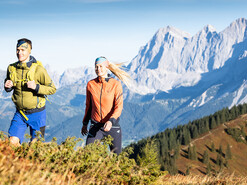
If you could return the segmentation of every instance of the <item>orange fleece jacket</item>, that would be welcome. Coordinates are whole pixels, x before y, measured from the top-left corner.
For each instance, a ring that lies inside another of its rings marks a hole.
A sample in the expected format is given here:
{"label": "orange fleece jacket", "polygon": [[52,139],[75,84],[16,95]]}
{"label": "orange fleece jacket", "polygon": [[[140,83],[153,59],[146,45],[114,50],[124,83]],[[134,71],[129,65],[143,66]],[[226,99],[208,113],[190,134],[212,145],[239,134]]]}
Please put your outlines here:
{"label": "orange fleece jacket", "polygon": [[90,119],[91,119],[97,122],[104,123],[108,121],[112,121],[112,125],[118,125],[118,121],[122,111],[123,107],[123,94],[121,82],[113,78],[106,78],[106,79],[99,77],[96,78],[88,82],[87,86],[86,97],[86,105],[85,114],[83,120],[83,125],[87,125]]}

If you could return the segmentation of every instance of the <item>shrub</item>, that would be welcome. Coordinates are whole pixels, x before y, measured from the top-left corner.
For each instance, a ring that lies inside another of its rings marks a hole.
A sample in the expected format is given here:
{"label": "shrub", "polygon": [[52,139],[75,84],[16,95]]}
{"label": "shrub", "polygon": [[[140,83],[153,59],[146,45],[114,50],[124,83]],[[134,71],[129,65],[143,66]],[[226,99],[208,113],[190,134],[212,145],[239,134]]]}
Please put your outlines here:
{"label": "shrub", "polygon": [[[27,172],[23,171],[23,175],[32,171],[32,173],[38,174],[45,180],[51,182],[54,175],[55,174],[59,176],[63,183],[68,182],[78,184],[119,184],[142,184],[155,182],[161,174],[155,165],[141,163],[142,165],[137,165],[134,159],[130,159],[129,156],[132,152],[131,148],[117,156],[115,153],[111,153],[108,148],[108,144],[111,142],[112,138],[109,137],[102,141],[102,144],[99,140],[93,144],[90,144],[84,147],[76,147],[77,143],[82,140],[74,137],[68,137],[63,143],[59,145],[56,143],[56,139],[48,143],[44,143],[40,137],[38,141],[30,143],[23,143],[21,147],[15,148],[12,149],[13,160],[12,161],[12,165],[21,161],[28,161],[34,168],[27,168]],[[30,179],[34,177],[31,174],[27,175],[26,181],[20,181],[25,184]],[[149,156],[142,156],[142,161],[150,161]],[[18,170],[10,173],[19,174],[20,170],[15,169]],[[7,180],[11,182],[11,177]],[[6,138],[4,142],[9,141]],[[16,177],[12,182],[16,181]],[[4,141],[0,141],[1,144]]]}

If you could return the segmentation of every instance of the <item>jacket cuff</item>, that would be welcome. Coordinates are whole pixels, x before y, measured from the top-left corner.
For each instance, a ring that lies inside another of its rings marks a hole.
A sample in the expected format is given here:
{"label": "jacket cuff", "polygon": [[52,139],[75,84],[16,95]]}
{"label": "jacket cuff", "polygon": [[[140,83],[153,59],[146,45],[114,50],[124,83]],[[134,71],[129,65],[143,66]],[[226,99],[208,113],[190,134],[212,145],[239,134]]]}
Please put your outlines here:
{"label": "jacket cuff", "polygon": [[36,84],[35,92],[38,93],[39,91],[40,85],[38,84]]}
{"label": "jacket cuff", "polygon": [[6,93],[7,92],[11,92],[13,89],[13,87],[9,88],[5,88]]}
{"label": "jacket cuff", "polygon": [[86,126],[89,124],[87,122],[83,122],[83,125]]}

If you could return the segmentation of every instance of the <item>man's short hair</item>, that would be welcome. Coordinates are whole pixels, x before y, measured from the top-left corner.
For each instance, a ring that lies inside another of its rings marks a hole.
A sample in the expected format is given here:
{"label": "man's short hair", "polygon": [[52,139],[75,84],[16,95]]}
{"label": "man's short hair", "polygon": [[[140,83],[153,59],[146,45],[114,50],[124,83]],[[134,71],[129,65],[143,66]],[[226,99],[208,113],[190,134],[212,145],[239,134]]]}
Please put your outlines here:
{"label": "man's short hair", "polygon": [[31,40],[30,40],[26,38],[21,38],[23,39],[19,39],[17,42],[17,47],[18,45],[18,43],[23,42],[25,42],[29,44],[32,50],[32,44]]}

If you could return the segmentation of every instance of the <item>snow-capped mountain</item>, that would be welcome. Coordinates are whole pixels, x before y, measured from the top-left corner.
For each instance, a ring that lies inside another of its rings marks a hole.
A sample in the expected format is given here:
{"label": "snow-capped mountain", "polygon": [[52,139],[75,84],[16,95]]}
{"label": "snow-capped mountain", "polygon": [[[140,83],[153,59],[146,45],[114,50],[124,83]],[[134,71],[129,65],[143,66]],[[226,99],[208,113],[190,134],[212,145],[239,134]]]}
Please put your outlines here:
{"label": "snow-capped mountain", "polygon": [[229,59],[237,59],[245,57],[247,53],[246,48],[239,48],[244,47],[242,42],[246,42],[247,33],[246,29],[247,23],[246,19],[242,18],[235,21],[228,27],[218,34],[213,27],[209,25],[206,26],[195,35],[191,37],[186,33],[177,29],[170,27],[160,29],[154,36],[145,46],[141,48],[138,54],[128,66],[134,80],[134,84],[133,88],[136,92],[141,94],[154,93],[158,90],[167,91],[180,86],[192,86],[199,82],[202,74],[218,69],[224,66]]}
{"label": "snow-capped mountain", "polygon": [[1,78],[0,85],[0,99],[3,99],[10,98],[10,95],[5,92],[4,87],[4,81],[6,77],[6,71],[4,71],[0,70],[0,80]]}
{"label": "snow-capped mountain", "polygon": [[68,69],[62,74],[60,78],[59,85],[60,86],[62,87],[71,85],[75,83],[75,82],[79,82],[84,84],[95,76],[95,73],[93,68],[87,67],[79,67],[81,68],[72,69]]}
{"label": "snow-capped mountain", "polygon": [[55,71],[51,69],[49,65],[45,66],[45,67],[52,79],[58,89],[61,88],[76,84],[80,84],[84,86],[89,80],[95,77],[95,73],[93,68],[85,66],[83,67],[75,68],[71,68],[66,70],[60,75]]}
{"label": "snow-capped mountain", "polygon": [[[123,131],[123,140],[132,139],[136,140],[153,134],[162,131],[166,128],[186,123],[190,121],[213,113],[225,107],[231,107],[235,105],[247,102],[247,19],[241,18],[233,22],[224,30],[218,33],[211,25],[207,25],[195,35],[191,36],[187,33],[170,26],[158,30],[152,38],[145,46],[141,47],[137,56],[132,60],[127,68],[132,78],[132,87],[128,90],[124,85],[125,99],[123,112],[121,118],[121,123]],[[52,103],[47,105],[48,111],[48,123],[47,138],[57,137],[60,141],[64,139],[69,135],[79,137],[81,124],[85,106],[85,91],[87,82],[91,79],[95,77],[94,69],[87,67],[66,70],[62,75],[57,74],[47,66],[47,70],[58,88],[57,93],[50,98]],[[8,108],[10,100],[4,91],[2,84],[0,97],[1,101],[0,106],[0,110],[6,110],[1,113],[0,122],[10,119],[13,108]],[[0,79],[4,78],[6,72],[0,71]]]}

